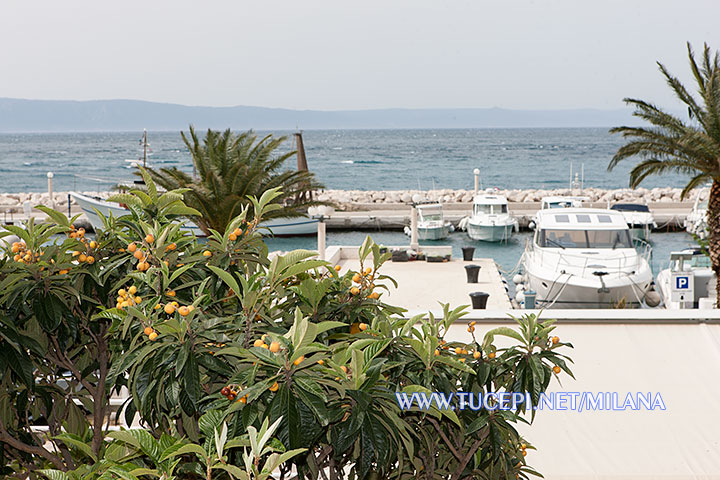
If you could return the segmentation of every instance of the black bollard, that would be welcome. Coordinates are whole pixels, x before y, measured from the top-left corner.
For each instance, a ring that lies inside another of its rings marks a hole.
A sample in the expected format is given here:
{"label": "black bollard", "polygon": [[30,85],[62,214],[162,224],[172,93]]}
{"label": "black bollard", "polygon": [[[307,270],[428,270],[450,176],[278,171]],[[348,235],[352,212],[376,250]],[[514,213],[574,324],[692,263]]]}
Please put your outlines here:
{"label": "black bollard", "polygon": [[462,247],[463,260],[466,261],[472,261],[474,253],[475,247],[465,246],[467,247]]}
{"label": "black bollard", "polygon": [[469,294],[471,298],[472,306],[473,309],[486,309],[487,301],[489,297],[489,294],[485,292],[473,292]]}
{"label": "black bollard", "polygon": [[477,265],[466,265],[465,267],[467,279],[467,283],[478,283],[478,275],[481,267]]}

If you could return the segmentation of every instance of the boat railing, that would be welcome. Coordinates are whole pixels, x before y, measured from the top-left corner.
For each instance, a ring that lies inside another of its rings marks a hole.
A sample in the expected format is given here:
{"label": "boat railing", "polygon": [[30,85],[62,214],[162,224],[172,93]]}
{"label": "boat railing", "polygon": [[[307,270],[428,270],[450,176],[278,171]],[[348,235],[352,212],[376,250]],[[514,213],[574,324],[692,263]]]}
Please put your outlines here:
{"label": "boat railing", "polygon": [[626,249],[619,250],[620,255],[610,259],[604,258],[596,258],[592,255],[568,252],[560,248],[554,248],[550,250],[546,248],[539,248],[529,239],[525,250],[532,253],[542,265],[550,265],[557,271],[570,273],[584,277],[601,271],[610,274],[625,274],[638,271],[645,261],[649,264],[652,253],[652,248],[650,244],[637,238],[634,242],[635,247],[631,252]]}

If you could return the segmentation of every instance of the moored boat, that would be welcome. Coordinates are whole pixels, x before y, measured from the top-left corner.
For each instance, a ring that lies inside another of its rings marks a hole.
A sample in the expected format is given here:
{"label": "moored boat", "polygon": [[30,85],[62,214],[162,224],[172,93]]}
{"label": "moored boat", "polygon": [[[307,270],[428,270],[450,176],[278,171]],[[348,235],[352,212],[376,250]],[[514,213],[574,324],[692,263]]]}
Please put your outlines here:
{"label": "moored boat", "polygon": [[[94,229],[102,228],[103,224],[98,212],[107,217],[111,215],[116,218],[125,215],[129,214],[129,210],[119,203],[112,202],[96,197],[92,197],[74,192],[69,193],[75,200],[92,225]],[[280,237],[289,236],[296,236],[315,235],[317,232],[318,219],[302,217],[295,218],[277,218],[266,220],[260,224],[260,228],[266,228],[271,235]],[[190,221],[185,221],[185,228],[197,236],[204,236],[202,230],[194,223]]]}
{"label": "moored boat", "polygon": [[647,204],[625,203],[619,203],[611,206],[610,209],[621,212],[630,229],[631,237],[646,241],[649,241],[650,232],[658,227]]}
{"label": "moored boat", "polygon": [[627,223],[620,212],[600,209],[580,208],[567,208],[560,210],[549,209],[538,212],[534,237],[528,244],[522,258],[522,262],[525,273],[526,289],[535,291],[537,304],[542,308],[608,308],[618,306],[642,306],[653,279],[649,261],[651,250],[648,243],[640,241],[633,242]]}
{"label": "moored boat", "polygon": [[[445,239],[454,228],[451,223],[445,221],[443,214],[442,203],[434,203],[420,204],[416,205],[418,216],[418,236],[419,240],[438,240]],[[410,227],[405,227],[404,231],[407,235],[411,235]]]}
{"label": "moored boat", "polygon": [[504,196],[488,194],[482,194],[474,196],[472,215],[463,219],[462,225],[467,231],[468,236],[474,240],[490,242],[500,242],[507,241],[511,238],[512,234],[519,230],[518,221],[509,213],[507,200]]}
{"label": "moored boat", "polygon": [[708,199],[701,200],[701,196],[699,194],[694,203],[693,208],[684,221],[686,231],[691,234],[703,239],[707,236],[707,227],[708,229],[707,219]]}

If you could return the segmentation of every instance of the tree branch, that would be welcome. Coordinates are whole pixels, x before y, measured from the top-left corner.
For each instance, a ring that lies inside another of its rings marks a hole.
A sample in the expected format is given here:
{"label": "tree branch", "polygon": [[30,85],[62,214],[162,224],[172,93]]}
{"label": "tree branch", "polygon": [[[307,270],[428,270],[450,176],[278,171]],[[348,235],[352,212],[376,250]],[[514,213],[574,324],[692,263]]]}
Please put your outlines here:
{"label": "tree branch", "polygon": [[57,468],[65,472],[67,468],[63,463],[60,458],[50,452],[42,446],[35,446],[26,444],[12,436],[8,433],[1,419],[0,422],[0,441],[19,451],[39,456],[49,461]]}

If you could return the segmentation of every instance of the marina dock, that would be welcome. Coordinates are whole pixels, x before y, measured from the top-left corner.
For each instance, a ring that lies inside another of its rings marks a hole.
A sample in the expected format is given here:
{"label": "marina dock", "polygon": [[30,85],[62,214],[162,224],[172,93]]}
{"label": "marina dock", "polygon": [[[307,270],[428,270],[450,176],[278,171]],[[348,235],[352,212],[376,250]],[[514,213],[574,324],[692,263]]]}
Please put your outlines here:
{"label": "marina dock", "polygon": [[[489,294],[487,308],[500,310],[512,308],[502,277],[494,261],[487,258],[480,258],[467,262],[453,258],[447,262],[410,261],[406,262],[386,262],[381,269],[382,274],[390,276],[398,282],[398,288],[385,281],[391,291],[382,294],[381,299],[387,303],[404,307],[410,311],[425,312],[438,309],[440,301],[450,304],[454,307],[471,303],[470,292],[485,292]],[[356,270],[360,268],[356,247],[328,247],[327,252],[327,260],[342,267],[341,274],[349,269]],[[478,283],[467,283],[465,266],[471,264],[480,266]],[[402,247],[389,247],[393,249]]]}

